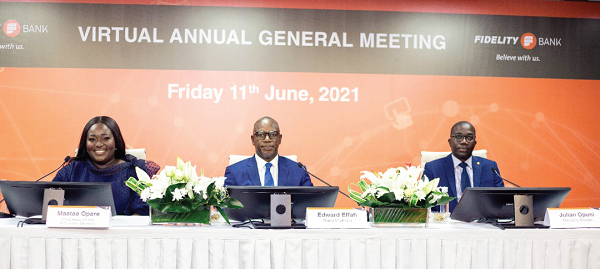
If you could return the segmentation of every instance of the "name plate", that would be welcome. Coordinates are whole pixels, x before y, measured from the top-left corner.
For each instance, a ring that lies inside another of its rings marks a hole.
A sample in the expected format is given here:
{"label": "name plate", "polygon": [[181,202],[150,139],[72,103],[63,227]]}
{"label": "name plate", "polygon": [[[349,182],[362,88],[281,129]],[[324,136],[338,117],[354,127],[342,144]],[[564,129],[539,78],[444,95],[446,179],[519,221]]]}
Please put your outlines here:
{"label": "name plate", "polygon": [[307,210],[305,223],[307,228],[369,228],[369,224],[367,220],[367,210],[360,208],[336,208],[314,207],[308,207]]}
{"label": "name plate", "polygon": [[46,226],[52,228],[95,228],[104,229],[110,227],[110,222],[112,215],[110,206],[48,206],[46,222]]}
{"label": "name plate", "polygon": [[600,228],[600,210],[597,208],[548,208],[545,215],[544,221],[544,225],[549,226],[552,228]]}

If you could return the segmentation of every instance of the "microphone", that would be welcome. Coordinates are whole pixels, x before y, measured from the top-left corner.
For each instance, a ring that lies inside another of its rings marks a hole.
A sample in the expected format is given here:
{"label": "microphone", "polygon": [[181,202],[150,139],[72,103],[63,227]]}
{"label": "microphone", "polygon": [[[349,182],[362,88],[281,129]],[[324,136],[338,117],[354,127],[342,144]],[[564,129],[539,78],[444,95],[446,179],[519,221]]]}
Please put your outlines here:
{"label": "microphone", "polygon": [[[317,179],[328,186],[333,187],[333,186],[321,179],[315,175],[311,173],[307,170],[306,166],[304,166],[301,162],[297,162],[298,166],[304,170],[310,175]],[[338,190],[338,192],[350,199],[351,199],[348,195],[340,190]]]}
{"label": "microphone", "polygon": [[37,182],[51,174],[55,172],[61,168],[68,162],[72,159],[71,158],[70,156],[66,156],[64,159],[64,162],[58,167],[52,171],[34,181]]}
{"label": "microphone", "polygon": [[[55,172],[64,166],[65,164],[71,160],[71,156],[67,156],[64,158],[64,162],[58,167],[52,171],[37,179],[33,182],[37,182],[51,174]],[[0,218],[5,218],[14,217],[14,215],[1,212],[0,213]],[[4,202],[5,199],[1,199],[3,200],[0,200],[0,203]]]}
{"label": "microphone", "polygon": [[521,188],[522,187],[504,178],[499,174],[498,170],[494,167],[491,168],[494,173],[503,180],[517,187]]}

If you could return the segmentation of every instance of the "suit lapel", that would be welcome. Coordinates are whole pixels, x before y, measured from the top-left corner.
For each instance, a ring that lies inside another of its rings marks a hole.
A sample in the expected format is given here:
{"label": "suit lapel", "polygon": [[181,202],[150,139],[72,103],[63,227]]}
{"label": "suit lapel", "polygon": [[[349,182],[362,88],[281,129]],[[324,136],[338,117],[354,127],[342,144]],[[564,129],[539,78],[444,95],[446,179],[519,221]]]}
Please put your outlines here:
{"label": "suit lapel", "polygon": [[474,186],[472,187],[478,187],[480,186],[480,182],[482,169],[479,161],[479,157],[473,156],[472,162],[473,170],[473,182]]}
{"label": "suit lapel", "polygon": [[449,187],[450,191],[449,195],[455,197],[457,196],[456,185],[455,175],[454,170],[454,166],[451,154],[444,159],[444,168],[446,173],[446,177],[448,178]]}
{"label": "suit lapel", "polygon": [[253,157],[248,159],[247,163],[248,169],[246,170],[248,174],[247,175],[251,182],[252,187],[253,186],[262,186],[260,179],[257,165],[255,157]]}
{"label": "suit lapel", "polygon": [[278,166],[278,186],[288,186],[290,185],[288,181],[289,177],[288,178],[289,170],[287,166],[287,163],[283,157],[279,155]]}

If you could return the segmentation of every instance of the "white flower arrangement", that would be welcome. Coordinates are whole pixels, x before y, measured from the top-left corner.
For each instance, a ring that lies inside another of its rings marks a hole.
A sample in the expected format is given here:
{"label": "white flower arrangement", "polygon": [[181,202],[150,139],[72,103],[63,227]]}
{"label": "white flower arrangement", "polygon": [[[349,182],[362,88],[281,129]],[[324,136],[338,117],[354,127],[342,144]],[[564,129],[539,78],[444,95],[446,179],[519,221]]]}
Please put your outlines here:
{"label": "white flower arrangement", "polygon": [[213,206],[219,211],[225,220],[229,223],[228,218],[222,208],[241,208],[243,207],[239,201],[230,197],[224,185],[225,177],[206,177],[202,171],[200,176],[197,175],[195,166],[192,166],[190,162],[185,162],[178,157],[177,160],[177,166],[167,166],[158,174],[150,178],[146,172],[141,169],[136,167],[136,172],[138,180],[132,177],[126,181],[126,185],[138,193],[143,201],[149,204],[149,206],[163,212],[180,213],[196,213],[198,222],[205,223],[209,222],[210,207]]}
{"label": "white flower arrangement", "polygon": [[[360,205],[374,207],[389,206],[407,208],[428,208],[439,205],[443,205],[454,199],[454,197],[449,197],[447,193],[438,192],[437,186],[439,182],[439,177],[430,181],[426,176],[422,176],[423,170],[420,166],[407,166],[405,167],[390,168],[384,172],[376,172],[362,171],[361,180],[359,183],[354,183],[349,186],[350,197]],[[355,191],[350,188],[353,185],[359,186],[362,192]],[[366,183],[365,179],[371,182]]]}

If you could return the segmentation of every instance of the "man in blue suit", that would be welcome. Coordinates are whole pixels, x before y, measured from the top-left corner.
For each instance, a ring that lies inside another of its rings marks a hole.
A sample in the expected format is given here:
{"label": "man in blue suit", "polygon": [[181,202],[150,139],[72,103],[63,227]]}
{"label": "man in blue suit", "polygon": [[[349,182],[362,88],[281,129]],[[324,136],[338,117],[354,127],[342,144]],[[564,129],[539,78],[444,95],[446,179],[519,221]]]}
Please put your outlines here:
{"label": "man in blue suit", "polygon": [[251,136],[252,143],[255,147],[255,155],[252,157],[231,165],[226,168],[225,175],[225,185],[246,186],[313,186],[308,173],[297,165],[297,163],[287,158],[278,155],[278,148],[281,143],[282,137],[278,124],[275,120],[269,117],[263,117],[255,122],[253,132]]}
{"label": "man in blue suit", "polygon": [[499,172],[496,162],[483,158],[471,155],[476,144],[476,135],[474,126],[470,123],[465,121],[461,121],[453,125],[448,142],[453,153],[446,157],[429,162],[425,164],[424,173],[429,179],[440,178],[439,186],[443,186],[448,187],[448,194],[452,197],[458,197],[455,200],[451,201],[449,207],[451,213],[456,206],[466,187],[504,187],[503,180],[492,170],[494,169]]}

